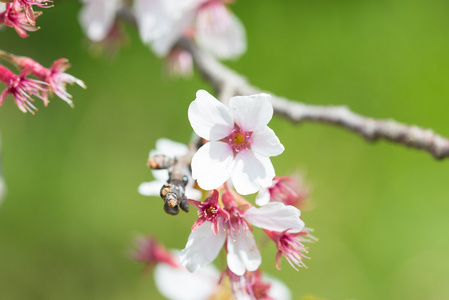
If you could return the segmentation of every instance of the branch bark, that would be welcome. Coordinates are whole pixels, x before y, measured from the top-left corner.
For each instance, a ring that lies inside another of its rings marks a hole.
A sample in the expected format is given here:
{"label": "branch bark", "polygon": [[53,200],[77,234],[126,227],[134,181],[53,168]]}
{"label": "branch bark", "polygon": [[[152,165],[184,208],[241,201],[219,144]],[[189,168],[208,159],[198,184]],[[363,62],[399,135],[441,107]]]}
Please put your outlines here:
{"label": "branch bark", "polygon": [[191,53],[197,68],[206,80],[210,82],[214,87],[221,100],[226,102],[230,96],[255,94],[263,92],[271,94],[275,113],[286,118],[294,123],[299,123],[309,121],[331,124],[351,131],[370,141],[374,141],[382,139],[409,147],[426,151],[438,159],[449,158],[449,139],[436,133],[432,130],[423,128],[417,126],[404,124],[391,119],[375,119],[358,114],[343,106],[325,106],[311,105],[281,97],[253,86],[241,75],[222,64],[214,58],[196,47],[190,40],[184,38],[179,41],[178,46]]}

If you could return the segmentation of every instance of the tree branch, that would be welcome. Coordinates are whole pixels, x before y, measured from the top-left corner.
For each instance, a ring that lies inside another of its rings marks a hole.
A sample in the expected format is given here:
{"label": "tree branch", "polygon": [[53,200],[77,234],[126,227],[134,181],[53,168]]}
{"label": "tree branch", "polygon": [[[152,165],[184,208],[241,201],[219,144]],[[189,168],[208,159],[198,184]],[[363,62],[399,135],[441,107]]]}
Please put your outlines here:
{"label": "tree branch", "polygon": [[[409,147],[426,151],[438,159],[449,158],[449,139],[436,133],[430,129],[426,129],[416,126],[403,124],[391,119],[376,119],[363,116],[353,112],[345,106],[325,106],[311,105],[291,100],[277,96],[270,92],[265,92],[271,94],[275,113],[282,116],[295,123],[310,121],[332,124],[349,130],[363,137],[370,142],[383,139]],[[222,64],[214,58],[196,47],[190,40],[184,38],[179,41],[178,46],[191,53],[197,68],[206,80],[212,83],[221,101],[227,101],[228,97],[238,95],[246,95],[264,92],[264,91],[252,85],[241,75]]]}

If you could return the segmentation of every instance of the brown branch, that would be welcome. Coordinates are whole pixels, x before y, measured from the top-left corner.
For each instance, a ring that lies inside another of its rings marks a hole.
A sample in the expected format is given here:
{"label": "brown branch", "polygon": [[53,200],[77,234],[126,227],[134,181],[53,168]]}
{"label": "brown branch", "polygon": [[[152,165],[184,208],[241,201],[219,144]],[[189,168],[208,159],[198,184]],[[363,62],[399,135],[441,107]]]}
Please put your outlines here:
{"label": "brown branch", "polygon": [[[449,157],[449,139],[436,133],[430,129],[426,129],[416,126],[408,125],[389,119],[385,120],[366,117],[353,112],[345,106],[325,106],[311,105],[291,100],[277,96],[270,92],[266,92],[272,95],[272,103],[276,114],[283,116],[294,123],[310,121],[332,124],[349,130],[363,137],[367,140],[372,141],[383,139],[409,147],[426,151],[433,155],[436,159],[441,159]],[[236,95],[246,95],[264,92],[264,91],[252,85],[241,75],[222,64],[214,58],[196,47],[189,39],[180,39],[178,45],[191,53],[197,68],[206,80],[210,81],[219,96],[220,100],[228,100],[223,98]]]}
{"label": "brown branch", "polygon": [[186,170],[190,165],[193,156],[202,144],[202,140],[198,139],[190,144],[188,152],[185,155],[177,157],[171,157],[163,155],[155,155],[151,157],[148,162],[148,166],[152,169],[160,170],[163,169],[167,169],[169,176],[167,183],[162,186],[159,194],[164,201],[164,211],[171,215],[177,215],[179,212],[179,207],[187,213],[189,210],[189,205],[185,194],[188,177],[185,174]]}

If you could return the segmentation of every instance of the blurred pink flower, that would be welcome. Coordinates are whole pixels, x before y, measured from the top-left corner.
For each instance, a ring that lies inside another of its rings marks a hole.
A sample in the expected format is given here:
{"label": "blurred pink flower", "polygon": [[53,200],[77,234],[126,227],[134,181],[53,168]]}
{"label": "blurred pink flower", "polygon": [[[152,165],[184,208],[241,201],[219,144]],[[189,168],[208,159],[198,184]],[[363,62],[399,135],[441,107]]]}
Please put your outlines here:
{"label": "blurred pink flower", "polygon": [[[35,76],[44,82],[48,84],[48,91],[50,95],[53,93],[73,107],[72,97],[66,90],[66,84],[68,83],[72,85],[76,83],[83,88],[87,88],[82,81],[69,74],[63,72],[68,69],[70,66],[67,59],[62,58],[55,61],[50,68],[45,68],[37,62],[30,58],[26,57],[14,57],[14,60],[22,70],[27,69]],[[43,91],[44,104],[47,105],[49,101],[47,91]]]}
{"label": "blurred pink flower", "polygon": [[0,23],[10,27],[14,28],[19,35],[23,38],[28,37],[27,31],[35,31],[39,29],[38,27],[34,27],[35,21],[40,14],[41,13],[31,11],[33,14],[32,23],[30,23],[30,19],[25,13],[18,2],[13,2],[12,4],[8,3],[5,7],[4,11],[0,13]]}
{"label": "blurred pink flower", "polygon": [[318,240],[308,232],[311,230],[305,227],[303,231],[297,232],[293,232],[289,230],[281,231],[283,232],[266,231],[267,235],[275,242],[278,249],[276,256],[276,265],[277,269],[281,269],[280,265],[282,256],[284,256],[286,259],[295,270],[299,269],[296,267],[306,267],[303,261],[303,258],[309,258],[304,254],[308,252],[302,242],[313,242]]}
{"label": "blurred pink flower", "polygon": [[236,58],[246,51],[246,37],[244,28],[241,23],[228,9],[225,4],[229,1],[209,0],[188,0],[184,1],[168,0],[136,0],[134,3],[134,10],[136,17],[141,40],[150,45],[155,53],[159,56],[166,56],[179,39],[184,36],[195,39],[200,47],[204,50],[219,58],[227,59],[230,58]]}
{"label": "blurred pink flower", "polygon": [[261,188],[256,198],[256,205],[262,206],[266,204],[270,201],[281,202],[287,205],[290,205],[298,207],[302,206],[308,195],[308,189],[301,185],[302,179],[298,176],[294,177],[274,177],[271,186],[265,188]]}
{"label": "blurred pink flower", "polygon": [[17,105],[22,112],[26,112],[28,111],[34,114],[34,110],[38,109],[31,103],[34,101],[31,95],[35,96],[39,98],[45,102],[45,100],[41,94],[46,91],[46,83],[37,80],[26,78],[30,71],[31,70],[24,70],[20,75],[16,75],[7,68],[1,65],[0,66],[0,81],[4,82],[7,86],[5,90],[1,93],[0,98],[0,106],[4,104],[5,99],[10,95],[14,95],[13,96]]}

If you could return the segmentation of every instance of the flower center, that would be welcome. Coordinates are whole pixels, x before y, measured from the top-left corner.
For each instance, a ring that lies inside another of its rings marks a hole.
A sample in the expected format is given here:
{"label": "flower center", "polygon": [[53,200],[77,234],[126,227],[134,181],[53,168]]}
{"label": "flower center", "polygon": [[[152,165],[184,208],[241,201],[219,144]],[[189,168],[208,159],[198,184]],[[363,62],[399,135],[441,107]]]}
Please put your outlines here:
{"label": "flower center", "polygon": [[206,206],[197,211],[198,216],[203,217],[207,220],[209,221],[213,221],[218,215],[218,213],[219,207],[218,207],[215,205],[206,205]]}
{"label": "flower center", "polygon": [[234,124],[234,128],[229,135],[225,137],[222,141],[228,143],[231,147],[234,153],[234,157],[237,153],[247,150],[251,149],[251,140],[252,132],[247,132],[243,130],[236,124]]}

